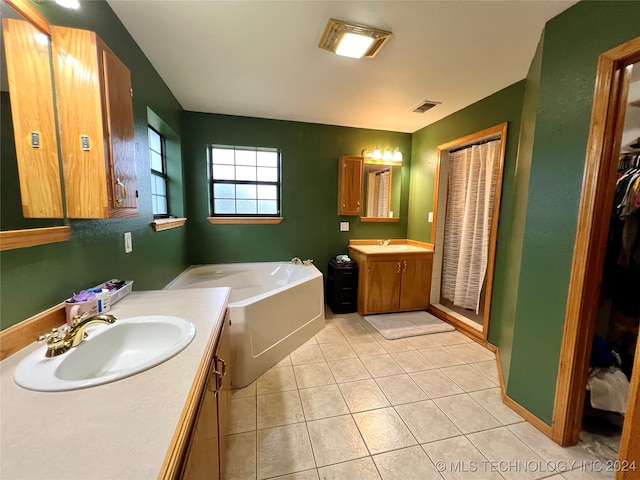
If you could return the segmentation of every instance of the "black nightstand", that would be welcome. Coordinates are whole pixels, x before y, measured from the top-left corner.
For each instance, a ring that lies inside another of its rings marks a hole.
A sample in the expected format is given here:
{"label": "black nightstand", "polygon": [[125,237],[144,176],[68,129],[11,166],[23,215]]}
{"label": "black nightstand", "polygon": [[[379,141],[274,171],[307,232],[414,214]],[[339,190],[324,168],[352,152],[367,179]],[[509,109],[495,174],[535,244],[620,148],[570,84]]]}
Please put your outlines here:
{"label": "black nightstand", "polygon": [[355,262],[339,263],[333,258],[328,264],[328,276],[326,292],[327,298],[327,303],[333,313],[349,313],[357,311],[358,270],[358,266]]}

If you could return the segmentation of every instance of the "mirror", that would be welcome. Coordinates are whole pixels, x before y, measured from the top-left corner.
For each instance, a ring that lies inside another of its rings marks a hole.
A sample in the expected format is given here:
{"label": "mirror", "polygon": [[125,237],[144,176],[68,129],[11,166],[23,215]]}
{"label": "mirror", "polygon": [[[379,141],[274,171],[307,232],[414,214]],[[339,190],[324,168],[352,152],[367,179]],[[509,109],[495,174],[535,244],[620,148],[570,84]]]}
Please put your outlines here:
{"label": "mirror", "polygon": [[364,206],[362,218],[366,221],[399,221],[402,178],[402,166],[398,165],[390,165],[377,161],[365,159],[364,164],[363,195]]}
{"label": "mirror", "polygon": [[8,2],[0,1],[2,27],[0,32],[1,70],[0,91],[1,169],[0,173],[2,197],[0,216],[0,227],[1,231],[64,225],[64,216],[54,103],[54,94],[51,70],[50,37],[41,31],[46,22],[37,12],[33,16],[29,10],[22,17]]}

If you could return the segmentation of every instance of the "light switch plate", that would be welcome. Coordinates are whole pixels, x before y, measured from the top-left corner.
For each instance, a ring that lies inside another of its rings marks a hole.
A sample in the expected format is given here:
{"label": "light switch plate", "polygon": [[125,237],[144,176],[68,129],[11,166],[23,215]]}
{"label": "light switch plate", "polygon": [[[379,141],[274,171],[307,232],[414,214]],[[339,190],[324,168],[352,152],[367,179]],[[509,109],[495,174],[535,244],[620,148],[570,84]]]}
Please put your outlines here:
{"label": "light switch plate", "polygon": [[431,223],[433,222],[433,212],[429,212],[428,215],[428,222]]}
{"label": "light switch plate", "polygon": [[340,230],[341,232],[345,232],[349,231],[349,222],[340,222]]}
{"label": "light switch plate", "polygon": [[132,251],[132,241],[131,232],[125,232],[124,235],[124,245],[125,253],[131,253]]}

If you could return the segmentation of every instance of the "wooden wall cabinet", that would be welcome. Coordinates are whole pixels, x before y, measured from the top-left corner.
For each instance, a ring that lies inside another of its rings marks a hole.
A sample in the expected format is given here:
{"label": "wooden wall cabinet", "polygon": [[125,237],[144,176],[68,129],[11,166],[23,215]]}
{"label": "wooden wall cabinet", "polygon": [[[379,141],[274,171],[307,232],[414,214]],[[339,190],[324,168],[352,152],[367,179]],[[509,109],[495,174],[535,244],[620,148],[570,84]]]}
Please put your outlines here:
{"label": "wooden wall cabinet", "polygon": [[192,480],[217,480],[223,477],[225,465],[226,440],[230,419],[231,366],[229,362],[231,358],[230,324],[229,313],[227,313],[215,348],[215,352],[210,364],[209,377],[202,392],[195,422],[183,466],[181,478]]}
{"label": "wooden wall cabinet", "polygon": [[339,161],[338,190],[338,215],[345,216],[362,216],[362,210],[363,174],[364,157],[342,156]]}
{"label": "wooden wall cabinet", "polygon": [[429,305],[433,252],[402,254],[377,254],[367,255],[350,249],[350,257],[359,264],[358,312],[362,315],[427,309]]}
{"label": "wooden wall cabinet", "polygon": [[23,216],[27,218],[64,218],[56,128],[53,98],[53,90],[50,66],[49,39],[35,27],[26,21],[4,18],[2,22],[7,74],[10,93],[10,97]]}
{"label": "wooden wall cabinet", "polygon": [[52,33],[54,77],[55,79],[67,214],[71,218],[99,218],[134,217],[138,215],[137,189],[131,79],[129,70],[97,35],[90,31],[53,26]]}

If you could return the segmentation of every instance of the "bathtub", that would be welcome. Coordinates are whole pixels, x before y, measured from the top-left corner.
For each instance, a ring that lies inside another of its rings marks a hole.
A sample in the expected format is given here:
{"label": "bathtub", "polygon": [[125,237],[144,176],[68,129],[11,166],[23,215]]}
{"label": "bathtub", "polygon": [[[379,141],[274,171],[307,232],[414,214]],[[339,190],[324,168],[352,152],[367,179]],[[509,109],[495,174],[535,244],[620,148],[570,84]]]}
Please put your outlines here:
{"label": "bathtub", "polygon": [[306,266],[280,262],[261,262],[257,263],[205,265],[191,266],[169,284],[166,289],[232,287],[229,307],[231,326],[230,334],[233,350],[232,384],[234,388],[246,386],[311,338],[324,327],[323,275],[314,265]]}

